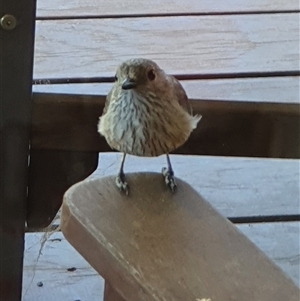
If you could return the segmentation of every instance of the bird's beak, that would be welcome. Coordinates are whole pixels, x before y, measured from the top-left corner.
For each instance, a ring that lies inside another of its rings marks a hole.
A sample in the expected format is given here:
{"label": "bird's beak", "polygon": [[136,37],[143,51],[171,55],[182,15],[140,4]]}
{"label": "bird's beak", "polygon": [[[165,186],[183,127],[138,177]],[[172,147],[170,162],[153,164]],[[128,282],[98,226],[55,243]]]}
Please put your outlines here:
{"label": "bird's beak", "polygon": [[136,82],[132,81],[128,79],[125,79],[122,84],[122,89],[127,90],[131,89],[135,87],[136,87]]}

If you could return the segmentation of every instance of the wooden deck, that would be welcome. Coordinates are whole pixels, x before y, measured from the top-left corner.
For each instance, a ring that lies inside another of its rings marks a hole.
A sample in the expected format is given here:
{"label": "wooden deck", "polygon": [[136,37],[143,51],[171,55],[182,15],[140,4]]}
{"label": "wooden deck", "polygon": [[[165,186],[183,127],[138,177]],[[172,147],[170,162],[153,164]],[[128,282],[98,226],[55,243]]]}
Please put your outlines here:
{"label": "wooden deck", "polygon": [[[43,235],[42,233],[30,233],[26,234],[26,239],[24,263],[23,292],[23,301],[39,300],[44,301],[67,300],[76,300],[89,301],[100,300],[103,294],[104,284],[103,280],[64,238],[60,232],[52,234],[44,246],[42,253],[39,258],[39,252]],[[293,281],[299,285],[299,252],[296,251],[300,248],[297,242],[299,231],[299,222],[288,222],[286,223],[244,224],[237,225],[239,229],[253,242],[262,250],[287,274],[291,277]],[[76,270],[71,272],[67,270],[76,266]],[[42,288],[37,285],[40,282],[44,283]]]}
{"label": "wooden deck", "polygon": [[[171,157],[177,177],[185,180],[191,185],[220,212],[234,222],[238,228],[270,258],[300,287],[300,254],[299,237],[300,225],[299,221],[275,221],[281,218],[299,214],[299,160],[271,160],[247,158],[237,158],[186,156],[177,156]],[[56,300],[59,296],[61,300],[68,299],[93,301],[96,297],[101,299],[104,287],[104,281],[64,238],[61,232],[55,232],[48,237],[40,255],[39,254],[45,233],[27,233],[24,262],[24,280],[23,301],[29,301],[37,298],[44,301]],[[165,162],[163,157],[146,159],[129,156],[126,166],[127,172],[139,171],[159,171]],[[101,177],[115,174],[122,155],[114,153],[100,154],[99,167],[89,178]],[[71,267],[76,267],[76,271],[68,271]],[[39,281],[43,283],[43,287],[38,286]],[[271,222],[263,222],[269,218]]]}
{"label": "wooden deck", "polygon": [[[191,137],[191,141],[205,141],[194,153],[205,155],[219,154],[221,149],[224,157],[236,150],[235,155],[280,158],[290,158],[284,159],[174,156],[176,176],[188,182],[222,214],[234,222],[241,231],[263,251],[300,287],[299,204],[299,156],[298,144],[299,132],[296,128],[299,124],[299,4],[297,0],[286,0],[219,1],[199,0],[137,1],[55,0],[51,1],[37,0],[37,12],[33,91],[47,94],[34,94],[32,150],[39,152],[47,151],[64,152],[90,152],[107,151],[95,131],[95,121],[101,113],[105,96],[111,87],[116,66],[123,60],[138,56],[155,60],[162,68],[180,79],[195,109],[208,117],[209,121],[204,120],[197,136]],[[58,232],[49,236],[39,256],[43,233],[27,233],[25,243],[23,289],[23,301],[81,300],[88,301],[100,300],[103,293],[103,280]],[[164,158],[148,159],[130,157],[126,165],[126,171],[160,171]],[[116,173],[119,154],[100,154],[99,167],[90,177],[99,177]],[[245,137],[244,148],[238,149],[232,141],[241,139]],[[223,137],[224,141],[211,142],[211,135]],[[234,126],[231,121],[238,115],[242,116]],[[189,146],[182,153],[191,153]],[[56,96],[51,93],[70,94]],[[222,128],[230,130],[223,134]],[[239,128],[242,133],[234,135]],[[67,270],[76,267],[74,271]]]}
{"label": "wooden deck", "polygon": [[[103,293],[104,285],[104,281],[98,274],[77,252],[64,238],[60,232],[52,234],[44,246],[42,253],[39,258],[39,252],[43,235],[42,233],[30,233],[26,234],[26,241],[24,259],[23,294],[23,301],[39,300],[44,301],[69,300],[77,300],[88,301],[101,300]],[[295,283],[299,285],[299,246],[298,242],[299,234],[299,222],[284,222],[286,223],[243,224],[237,225],[240,230],[275,262]],[[67,270],[73,267],[77,269],[72,272]],[[44,283],[42,287],[36,285],[40,282]]]}

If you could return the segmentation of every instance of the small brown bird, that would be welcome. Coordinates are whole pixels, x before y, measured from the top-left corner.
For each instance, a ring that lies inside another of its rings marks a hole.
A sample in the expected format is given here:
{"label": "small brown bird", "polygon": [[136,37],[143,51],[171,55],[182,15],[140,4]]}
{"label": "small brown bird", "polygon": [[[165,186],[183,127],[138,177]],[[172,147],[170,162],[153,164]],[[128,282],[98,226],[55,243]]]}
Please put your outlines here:
{"label": "small brown bird", "polygon": [[115,82],[107,97],[103,113],[99,120],[98,127],[98,132],[105,137],[110,147],[124,153],[118,175],[116,179],[116,185],[128,195],[129,187],[125,180],[125,175],[123,170],[126,154],[149,157],[166,154],[168,167],[161,169],[167,185],[173,193],[176,188],[176,183],[174,179],[174,174],[168,154],[186,142],[191,133],[196,127],[202,116],[193,116],[186,93],[180,83],[172,76],[168,75],[154,62],[150,60],[141,58],[137,59],[131,59],[124,62],[116,69]]}

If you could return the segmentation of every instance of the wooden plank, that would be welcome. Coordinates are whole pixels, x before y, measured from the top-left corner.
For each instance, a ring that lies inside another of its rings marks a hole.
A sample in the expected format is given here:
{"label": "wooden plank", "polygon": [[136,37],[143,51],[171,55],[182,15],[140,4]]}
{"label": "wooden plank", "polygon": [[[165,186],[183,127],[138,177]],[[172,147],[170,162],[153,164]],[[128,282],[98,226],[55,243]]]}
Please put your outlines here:
{"label": "wooden plank", "polygon": [[299,41],[298,13],[287,14],[216,16],[206,16],[139,18],[113,19],[71,20],[37,21],[35,51],[34,78],[106,77],[113,76],[117,65],[124,60],[133,57],[146,57],[155,61],[167,72],[171,74],[182,74],[196,76],[205,74],[210,75],[222,74],[257,73],[282,71],[287,72],[299,69],[298,45]]}
{"label": "wooden plank", "polygon": [[[225,79],[203,80],[183,80],[181,83],[185,89],[189,98],[192,99],[202,99],[228,101],[234,101],[257,102],[297,104],[300,104],[299,93],[299,88],[300,76],[294,76],[292,77],[280,77],[258,78],[245,78]],[[34,92],[47,93],[74,94],[97,95],[101,95],[106,96],[114,83],[98,83],[90,84],[76,84],[34,85],[33,88]]]}
{"label": "wooden plank", "polygon": [[[25,237],[24,270],[23,279],[24,284],[23,295],[23,301],[39,300],[44,301],[69,300],[100,300],[103,295],[104,283],[103,279],[97,273],[77,252],[67,241],[63,236],[61,232],[55,232],[46,241],[39,259],[38,256],[44,233],[27,233]],[[286,222],[284,223],[242,224],[236,226],[273,261],[300,287],[300,279],[299,275],[300,261],[299,240],[298,242],[300,222]],[[78,268],[73,272],[68,272],[67,269],[73,267]],[[44,285],[38,288],[37,283],[42,281]]]}
{"label": "wooden plank", "polygon": [[300,288],[300,247],[299,242],[300,226],[300,222],[286,222],[284,223],[274,223],[252,224],[243,224],[237,225],[240,231],[250,239],[254,243],[284,271],[294,282]]}
{"label": "wooden plank", "polygon": [[[269,216],[292,215],[300,213],[299,160],[262,159],[246,158],[232,158],[201,156],[193,156],[171,155],[171,161],[176,177],[184,180],[193,187],[223,215],[230,218],[234,217]],[[166,159],[164,155],[156,158],[144,158],[128,156],[125,163],[124,172],[160,172],[161,168],[166,165]],[[121,158],[121,154],[117,153],[104,153],[99,155],[99,164],[97,169],[89,178],[96,178],[117,174]]]}
{"label": "wooden plank", "polygon": [[66,192],[63,203],[61,228],[66,238],[125,300],[136,301],[172,300],[176,301],[209,298],[213,300],[226,301],[230,299],[248,301],[257,300],[272,301],[286,299],[298,301],[299,290],[269,258],[244,236],[229,222],[220,215],[190,186],[178,179],[178,189],[175,194],[171,194],[160,175],[151,173],[127,174],[127,180],[131,186],[130,196],[121,193],[115,185],[114,177],[88,180],[75,185]]}
{"label": "wooden plank", "polygon": [[[299,104],[279,104],[248,102],[232,102],[203,100],[191,101],[194,111],[204,116],[196,130],[192,134],[188,142],[178,149],[176,153],[189,154],[239,156],[277,157],[286,158],[300,158],[299,145],[294,142],[298,140],[300,128]],[[104,108],[105,97],[89,95],[35,94],[33,100],[34,101],[32,135],[32,149],[79,151],[111,151],[104,139],[97,133],[96,126]]]}
{"label": "wooden plank", "polygon": [[86,0],[69,0],[53,0],[50,2],[46,0],[39,0],[37,3],[37,16],[41,18],[62,17],[95,16],[145,15],[178,14],[200,14],[221,13],[244,12],[249,12],[282,11],[299,10],[299,5],[297,0],[289,0],[285,1],[277,0],[256,0],[248,1],[232,0],[224,2],[220,0],[212,2],[208,0],[190,0],[186,1],[174,0],[161,1],[157,0],[147,1],[143,1],[133,0],[129,4],[121,0],[108,1]]}
{"label": "wooden plank", "polygon": [[105,281],[105,283],[104,296],[103,301],[127,301],[121,297],[107,281]]}

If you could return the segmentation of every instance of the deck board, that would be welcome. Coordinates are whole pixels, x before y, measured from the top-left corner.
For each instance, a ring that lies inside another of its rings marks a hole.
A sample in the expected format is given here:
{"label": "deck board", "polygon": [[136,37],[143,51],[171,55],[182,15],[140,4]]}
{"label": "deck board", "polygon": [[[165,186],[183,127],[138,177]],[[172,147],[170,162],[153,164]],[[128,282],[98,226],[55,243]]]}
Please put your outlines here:
{"label": "deck board", "polygon": [[[295,76],[293,77],[281,77],[259,78],[246,78],[203,80],[183,80],[181,82],[187,93],[187,94],[190,99],[202,99],[230,101],[260,102],[273,103],[298,104],[300,103],[299,94],[299,87],[300,77]],[[106,96],[114,83],[98,83],[90,84],[86,84],[57,84],[53,85],[49,84],[41,85],[34,85],[32,89],[36,92],[51,93],[77,94],[94,95],[99,95]]]}
{"label": "deck board", "polygon": [[[101,300],[104,285],[103,280],[96,272],[76,251],[65,239],[60,231],[50,237],[45,244],[41,255],[37,262],[40,244],[43,233],[27,233],[25,241],[24,266],[23,287],[23,301],[39,300],[44,301],[71,300],[92,301]],[[238,225],[238,228],[266,254],[300,287],[299,281],[300,255],[299,245],[298,241],[300,226],[300,222],[289,222],[287,223],[278,223],[248,224]],[[76,271],[72,272],[66,270],[71,267],[77,267]],[[38,287],[36,283],[42,281],[44,287]]]}
{"label": "deck board", "polygon": [[171,17],[111,19],[37,21],[36,32],[34,74],[34,79],[43,78],[101,77],[113,76],[117,65],[124,60],[133,57],[146,57],[154,60],[169,74],[182,74],[190,76],[228,74],[278,72],[292,72],[299,69],[298,43],[299,39],[298,14],[290,13],[288,19],[285,14],[210,16]]}
{"label": "deck board", "polygon": [[190,0],[186,1],[176,0],[169,0],[165,1],[155,0],[147,1],[131,0],[129,4],[121,0],[108,1],[86,0],[53,0],[50,2],[46,0],[37,0],[37,16],[40,18],[63,17],[94,16],[110,16],[131,15],[146,15],[153,14],[157,15],[166,14],[178,14],[225,13],[244,12],[287,11],[291,11],[300,9],[297,0],[288,0],[284,1],[278,0],[254,0],[250,1],[244,0],[231,0],[225,2],[221,0],[214,1],[206,0]]}
{"label": "deck board", "polygon": [[[185,181],[193,187],[224,216],[229,217],[267,216],[275,215],[292,215],[300,213],[299,163],[300,160],[243,158],[231,158],[221,157],[197,156],[171,155],[171,161],[176,177],[180,178]],[[161,168],[166,165],[166,160],[164,156],[153,158],[144,158],[128,156],[125,163],[124,172],[141,172],[145,171],[154,172],[160,172]],[[89,177],[92,178],[117,174],[121,158],[121,153],[104,153],[99,155],[99,162],[98,169]]]}
{"label": "deck board", "polygon": [[[98,274],[77,252],[64,238],[61,232],[52,234],[43,247],[42,254],[38,258],[43,233],[26,233],[25,240],[24,266],[23,281],[23,294],[22,301],[31,301],[35,300],[44,301],[61,301],[65,300],[76,301],[74,300],[88,301],[101,300],[101,294],[103,294],[103,280]],[[76,271],[71,272],[66,269],[76,267]],[[44,287],[38,287],[37,283],[42,282]],[[60,240],[55,240],[56,237]]]}

